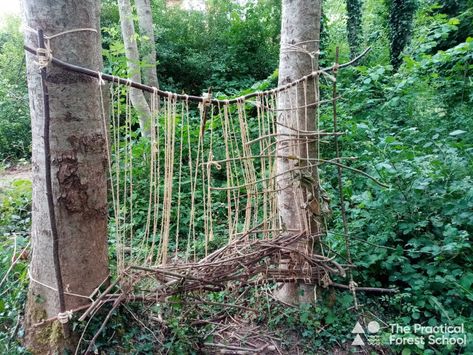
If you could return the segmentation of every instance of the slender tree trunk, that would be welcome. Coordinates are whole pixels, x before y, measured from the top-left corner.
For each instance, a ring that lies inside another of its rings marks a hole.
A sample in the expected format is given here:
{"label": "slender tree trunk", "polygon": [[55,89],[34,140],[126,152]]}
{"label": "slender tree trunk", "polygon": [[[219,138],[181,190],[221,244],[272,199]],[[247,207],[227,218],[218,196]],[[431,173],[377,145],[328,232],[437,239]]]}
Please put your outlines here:
{"label": "slender tree trunk", "polygon": [[[136,34],[133,21],[131,5],[129,0],[118,0],[122,35],[125,46],[125,52],[127,60],[128,74],[131,80],[141,83],[141,77],[140,58],[136,38]],[[151,111],[144,94],[141,90],[130,88],[130,98],[133,106],[138,113],[142,135],[148,136],[150,127]]]}
{"label": "slender tree trunk", "polygon": [[347,22],[347,32],[348,42],[350,49],[350,57],[353,58],[357,56],[357,54],[361,52],[361,48],[363,36],[362,25],[362,0],[346,0],[347,13],[348,17]]}
{"label": "slender tree trunk", "polygon": [[[321,0],[302,0],[298,1],[282,0],[282,7],[281,48],[279,70],[279,85],[283,85],[310,73],[318,67],[318,56],[320,33]],[[278,206],[279,215],[282,227],[290,233],[305,231],[311,235],[319,234],[320,226],[315,215],[305,207],[309,202],[318,204],[318,181],[317,168],[312,166],[295,173],[284,173],[290,170],[294,170],[307,164],[307,162],[284,158],[278,158],[277,163]],[[280,93],[278,100],[278,109],[282,110],[278,118],[278,122],[283,124],[277,126],[278,134],[294,134],[294,129],[313,131],[317,129],[316,107],[303,107],[309,104],[313,104],[316,100],[316,82],[308,80],[307,85],[301,84],[295,89]],[[303,158],[317,158],[317,144],[302,142],[300,140],[288,141],[286,136],[279,136],[278,149],[278,156],[297,156]],[[283,285],[275,292],[278,298],[288,303],[313,302],[314,298],[313,288],[304,284],[288,283]],[[312,244],[307,238],[294,247],[311,252]],[[290,266],[287,261],[283,261],[281,267],[286,268]]]}
{"label": "slender tree trunk", "polygon": [[[158,82],[156,66],[156,53],[154,32],[152,14],[150,0],[135,0],[138,17],[138,21],[141,35],[147,37],[146,44],[142,45],[142,58],[145,65],[143,69],[143,83],[150,86],[159,87]],[[143,39],[141,43],[145,42]]]}
{"label": "slender tree trunk", "polygon": [[391,63],[396,71],[402,63],[402,52],[410,40],[412,29],[412,24],[416,8],[416,0],[386,0],[389,8],[389,26],[390,48]]}
{"label": "slender tree trunk", "polygon": [[[65,297],[66,310],[70,310],[88,303],[89,299],[77,295],[89,296],[108,276],[107,237],[107,186],[106,177],[107,163],[98,84],[97,80],[78,74],[71,73],[49,64],[46,81],[49,92],[50,113],[51,117],[50,138],[53,194],[59,239],[59,256],[64,288],[68,293]],[[26,308],[25,325],[26,330],[25,341],[27,347],[32,353],[47,354],[74,348],[75,336],[65,339],[57,321],[38,327],[32,327],[41,320],[56,316],[60,312],[53,256],[52,236],[47,203],[43,135],[43,100],[41,79],[35,56],[27,54],[27,70],[32,126],[33,201],[32,208],[32,257],[30,267],[31,280]],[[99,22],[100,16],[100,2],[96,0],[83,1],[71,0],[56,1],[46,0],[23,0],[25,23],[33,29],[41,28],[47,36],[74,29],[93,28],[96,32],[88,30],[64,34],[49,40],[54,56],[68,62],[97,70],[102,68],[101,43]],[[38,46],[37,35],[28,31],[24,42],[33,48]]]}

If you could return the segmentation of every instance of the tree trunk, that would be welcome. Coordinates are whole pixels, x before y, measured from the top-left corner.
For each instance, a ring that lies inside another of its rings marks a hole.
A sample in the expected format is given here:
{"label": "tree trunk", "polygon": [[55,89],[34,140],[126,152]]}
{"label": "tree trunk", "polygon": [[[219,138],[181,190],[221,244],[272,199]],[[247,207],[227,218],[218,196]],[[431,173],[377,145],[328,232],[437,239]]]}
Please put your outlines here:
{"label": "tree trunk", "polygon": [[[318,56],[320,32],[321,0],[302,0],[298,1],[282,0],[282,7],[281,48],[280,53],[279,76],[279,85],[286,84],[310,73],[318,67]],[[308,165],[306,160],[297,161],[293,159],[277,158],[277,165],[278,211],[282,227],[290,233],[305,231],[310,235],[317,235],[320,230],[320,226],[315,215],[306,207],[308,202],[318,204],[318,182],[317,167]],[[296,156],[304,159],[317,157],[317,144],[313,142],[309,143],[298,140],[288,140],[288,136],[281,136],[281,134],[289,134],[294,135],[294,129],[309,131],[315,131],[317,127],[316,106],[304,107],[308,104],[312,104],[317,100],[315,86],[317,82],[309,80],[306,86],[302,83],[294,89],[280,93],[277,104],[280,111],[277,121],[283,125],[277,125],[278,139],[278,156]],[[288,303],[313,302],[314,298],[313,288],[307,285],[294,283],[281,284],[275,294],[278,298]],[[312,245],[307,238],[294,247],[311,252]],[[304,166],[308,167],[293,173],[286,173]],[[287,269],[289,261],[283,261],[281,267]]]}
{"label": "tree trunk", "polygon": [[[118,0],[122,35],[125,46],[125,54],[127,59],[128,75],[130,79],[141,84],[141,77],[140,58],[137,43],[130,0]],[[137,89],[131,88],[130,94],[130,98],[133,106],[137,112],[139,119],[141,132],[144,137],[149,135],[151,115],[151,111],[144,94],[141,90]]]}
{"label": "tree trunk", "polygon": [[409,42],[412,30],[412,24],[416,8],[416,0],[389,0],[387,1],[389,8],[389,25],[390,51],[391,63],[396,71],[402,63],[402,53],[404,49]]}
{"label": "tree trunk", "polygon": [[[68,292],[65,296],[66,311],[89,303],[87,298],[108,276],[107,227],[107,161],[99,95],[98,81],[89,77],[65,71],[49,63],[47,69],[46,84],[48,88],[51,120],[50,130],[51,168],[53,195],[58,232],[58,250],[64,288]],[[32,353],[43,354],[62,352],[66,349],[74,349],[76,337],[65,338],[57,321],[38,327],[32,326],[44,319],[56,316],[60,310],[54,264],[51,227],[49,217],[46,190],[43,133],[43,100],[41,78],[35,56],[27,54],[27,71],[32,127],[33,200],[32,205],[32,257],[30,267],[31,278],[25,317],[25,344]],[[88,30],[63,34],[50,40],[52,51],[56,57],[67,62],[98,70],[102,67],[100,28],[100,1],[56,0],[23,0],[25,24],[34,29],[43,29],[46,35],[53,35],[67,30],[93,28],[96,32]],[[27,32],[25,43],[32,47],[38,47],[38,39],[35,33]]]}
{"label": "tree trunk", "polygon": [[348,42],[350,49],[350,57],[355,58],[361,51],[362,40],[363,36],[362,25],[362,0],[346,0],[347,14],[348,17],[347,22],[347,36]]}
{"label": "tree trunk", "polygon": [[[143,83],[150,86],[159,87],[158,83],[156,65],[156,53],[154,32],[152,14],[150,0],[135,0],[138,17],[138,21],[141,35],[146,36],[146,44],[142,46],[142,54],[145,65],[143,69]],[[145,42],[143,39],[141,43]]]}

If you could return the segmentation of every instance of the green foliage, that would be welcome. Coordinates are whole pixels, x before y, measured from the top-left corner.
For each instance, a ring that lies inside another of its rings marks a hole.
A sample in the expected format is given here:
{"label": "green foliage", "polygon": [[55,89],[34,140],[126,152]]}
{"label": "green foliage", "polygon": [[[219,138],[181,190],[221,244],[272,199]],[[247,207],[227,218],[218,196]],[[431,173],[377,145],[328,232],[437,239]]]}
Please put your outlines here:
{"label": "green foliage", "polygon": [[[248,292],[241,302],[258,310],[257,317],[239,311],[245,319],[279,332],[288,353],[295,342],[299,342],[307,353],[348,346],[353,339],[351,332],[356,321],[369,321],[375,316],[387,323],[412,324],[464,324],[467,332],[472,333],[473,270],[472,251],[473,215],[472,163],[473,85],[471,79],[473,54],[472,1],[393,0],[389,1],[364,0],[361,16],[364,36],[360,40],[372,45],[372,52],[355,68],[341,71],[338,86],[343,99],[338,103],[339,130],[346,133],[341,139],[344,156],[358,158],[349,165],[367,172],[391,186],[384,189],[349,171],[344,172],[344,195],[350,222],[352,254],[356,267],[353,277],[360,286],[393,287],[401,291],[393,296],[356,295],[363,307],[358,313],[353,310],[353,297],[349,292],[322,291],[317,306],[283,307],[255,291]],[[153,2],[159,75],[163,89],[198,94],[211,86],[216,97],[262,90],[274,86],[277,79],[277,67],[280,12],[279,0],[252,1],[245,6],[222,0],[209,2],[208,13],[168,8],[162,0]],[[171,353],[199,353],[202,342],[209,341],[210,326],[194,326],[196,317],[210,319],[221,312],[221,308],[186,306],[186,297],[174,297],[172,303],[151,308],[135,305],[117,310],[96,345],[110,353],[153,353],[153,347],[163,346]],[[29,153],[28,113],[24,77],[22,41],[13,20],[8,27],[0,31],[0,159],[20,158]],[[28,239],[30,196],[28,183],[20,182],[0,198],[0,270],[3,276],[11,264],[16,239],[16,253],[27,245]],[[26,262],[20,261],[10,272],[0,303],[0,352],[9,354],[22,351],[11,337],[24,301],[26,282]],[[121,227],[133,230],[137,238],[144,234],[149,184],[149,142],[134,131],[130,143],[120,142],[118,149],[122,153],[131,146],[134,164],[134,219]],[[329,0],[324,3],[324,35],[321,51],[323,64],[331,65],[336,46],[340,46],[342,62],[349,57],[345,7],[337,1]],[[127,72],[115,1],[102,1],[105,71],[122,76]],[[337,176],[334,167],[324,166],[321,174],[325,188],[333,197],[334,214],[325,243],[344,258],[345,252],[340,213],[337,209]],[[392,349],[404,354],[473,353],[471,336],[468,348],[406,346]],[[331,111],[322,108],[320,127],[329,131],[332,127]],[[225,240],[225,230],[217,228],[210,249],[217,249]],[[208,293],[205,300],[227,303],[229,292]],[[196,140],[199,133],[197,114],[192,113],[191,139]],[[214,220],[224,219],[225,204],[215,204]],[[177,123],[177,135],[186,137],[188,127],[182,122]],[[322,146],[324,158],[333,158],[333,145]],[[191,246],[197,255],[205,254],[205,245],[197,243]],[[92,321],[86,334],[88,339],[101,325]],[[160,338],[156,338],[136,320],[144,320]],[[191,191],[183,188],[180,198],[189,200]],[[165,320],[164,325],[150,318],[158,314]],[[188,230],[181,229],[180,240],[187,240]],[[216,177],[215,185],[224,184],[224,175]],[[177,198],[175,194],[171,214],[176,215]],[[202,196],[197,195],[197,208],[203,208]],[[206,123],[218,127],[217,118]],[[112,254],[114,232],[110,230]],[[216,141],[215,152],[222,151]],[[203,233],[203,223],[196,232]],[[323,81],[323,89],[331,88]],[[83,324],[74,324],[82,331]],[[250,135],[257,131],[250,127]]]}
{"label": "green foliage", "polygon": [[27,89],[23,46],[23,35],[19,32],[20,22],[18,18],[11,17],[6,19],[5,26],[0,29],[0,161],[10,160],[16,160],[22,158],[28,158],[31,152],[31,139]]}
{"label": "green foliage", "polygon": [[[354,166],[370,173],[390,185],[390,189],[384,189],[347,172],[344,178],[345,188],[344,192],[351,222],[352,250],[356,265],[355,280],[363,285],[398,288],[401,293],[393,297],[383,297],[384,309],[380,315],[385,322],[409,325],[416,323],[433,325],[446,324],[464,325],[470,337],[473,330],[471,301],[473,296],[472,280],[473,262],[471,258],[473,223],[472,156],[473,135],[469,128],[473,123],[471,110],[473,87],[468,79],[472,69],[473,42],[470,38],[443,51],[434,50],[459,26],[456,19],[422,10],[416,22],[419,26],[397,75],[390,65],[381,64],[369,68],[361,66],[341,77],[342,92],[350,92],[348,100],[339,104],[341,129],[348,134],[342,138],[344,155],[359,157]],[[334,229],[328,239],[332,248],[343,253],[342,228],[339,217],[334,217]],[[471,343],[466,349],[442,346],[420,349],[414,346],[403,349],[414,353],[447,353],[472,350]],[[327,169],[323,175],[335,195],[336,176]],[[329,127],[331,117],[324,117],[323,124]],[[325,154],[333,154],[330,146]]]}
{"label": "green foliage", "polygon": [[0,352],[6,354],[17,354],[24,353],[24,349],[18,343],[16,336],[22,336],[21,319],[26,298],[26,292],[28,281],[27,268],[29,233],[31,218],[31,182],[24,180],[17,180],[4,192],[0,192],[0,295]]}
{"label": "green foliage", "polygon": [[[279,0],[261,0],[242,5],[226,0],[210,1],[207,5],[207,11],[190,11],[166,6],[164,0],[152,2],[156,41],[156,49],[159,63],[157,69],[161,87],[167,90],[199,95],[211,86],[214,93],[234,94],[260,80],[267,78],[277,67],[279,47],[280,11]],[[123,46],[120,37],[120,30],[115,3],[106,2],[103,6],[103,22],[105,26],[104,37],[106,52],[106,68],[120,68],[119,74],[126,68]]]}

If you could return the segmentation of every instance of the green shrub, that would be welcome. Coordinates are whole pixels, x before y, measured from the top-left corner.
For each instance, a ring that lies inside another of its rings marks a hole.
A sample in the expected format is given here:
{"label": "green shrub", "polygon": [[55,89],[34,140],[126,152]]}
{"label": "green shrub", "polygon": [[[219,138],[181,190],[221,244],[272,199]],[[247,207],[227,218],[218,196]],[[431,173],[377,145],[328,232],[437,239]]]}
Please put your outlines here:
{"label": "green shrub", "polygon": [[0,161],[12,161],[23,158],[29,159],[31,151],[31,135],[27,88],[23,44],[23,35],[19,32],[20,22],[20,18],[7,18],[5,27],[0,29]]}
{"label": "green shrub", "polygon": [[31,182],[26,180],[17,180],[4,192],[0,192],[0,295],[0,353],[11,354],[23,353],[24,349],[20,346],[16,337],[22,335],[21,321],[25,302],[28,282],[28,275],[27,271],[30,234],[31,212]]}

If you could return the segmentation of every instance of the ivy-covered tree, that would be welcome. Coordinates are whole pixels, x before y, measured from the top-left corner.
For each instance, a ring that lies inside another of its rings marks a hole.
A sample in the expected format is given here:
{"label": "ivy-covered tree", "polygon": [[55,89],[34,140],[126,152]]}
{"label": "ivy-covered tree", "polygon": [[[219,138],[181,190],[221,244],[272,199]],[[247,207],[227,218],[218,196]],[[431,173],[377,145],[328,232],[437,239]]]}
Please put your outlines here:
{"label": "ivy-covered tree", "polygon": [[346,0],[347,14],[347,36],[348,42],[350,49],[350,54],[351,58],[355,57],[360,52],[360,48],[363,40],[362,21],[362,0]]}
{"label": "ivy-covered tree", "polygon": [[416,0],[387,0],[389,8],[389,27],[390,49],[390,59],[391,63],[396,70],[398,69],[402,62],[401,54],[408,43],[411,35],[413,18],[417,6],[416,4]]}

